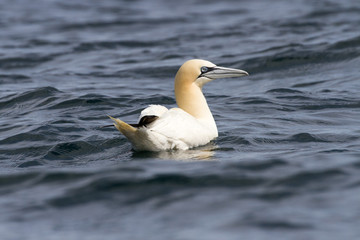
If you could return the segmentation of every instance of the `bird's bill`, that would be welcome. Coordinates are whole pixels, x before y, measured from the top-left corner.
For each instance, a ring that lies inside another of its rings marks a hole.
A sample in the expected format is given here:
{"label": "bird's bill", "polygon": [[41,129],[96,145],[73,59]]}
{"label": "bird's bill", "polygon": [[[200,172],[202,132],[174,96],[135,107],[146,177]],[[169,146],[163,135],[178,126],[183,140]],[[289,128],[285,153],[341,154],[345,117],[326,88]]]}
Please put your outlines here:
{"label": "bird's bill", "polygon": [[217,66],[215,67],[214,67],[208,72],[204,74],[202,76],[210,79],[227,78],[235,77],[246,76],[250,75],[246,72],[247,71],[237,69],[222,67]]}

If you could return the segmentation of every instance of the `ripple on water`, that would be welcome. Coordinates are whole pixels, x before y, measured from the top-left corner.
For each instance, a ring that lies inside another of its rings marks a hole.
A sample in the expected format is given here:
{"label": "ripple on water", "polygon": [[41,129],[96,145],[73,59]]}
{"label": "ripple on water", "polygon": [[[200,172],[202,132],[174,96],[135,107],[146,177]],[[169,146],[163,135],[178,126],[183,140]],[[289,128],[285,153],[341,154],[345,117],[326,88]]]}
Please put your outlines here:
{"label": "ripple on water", "polygon": [[49,54],[42,56],[44,55],[36,54],[31,54],[27,56],[23,57],[10,57],[0,58],[0,69],[8,70],[12,69],[23,68],[28,68],[35,67],[43,63],[48,62],[63,54],[58,53],[56,54]]}
{"label": "ripple on water", "polygon": [[25,83],[30,83],[32,82],[30,77],[25,75],[19,74],[0,74],[0,84],[4,84]]}
{"label": "ripple on water", "polygon": [[[331,187],[337,188],[340,183],[340,185],[347,175],[348,176],[347,172],[341,169],[323,169],[325,170],[312,171],[314,170],[305,171],[286,176],[270,182],[269,186],[276,188],[281,187],[290,190],[299,194],[301,190],[308,192],[317,192],[326,191]],[[321,183],[325,181],[329,184],[325,186]],[[297,190],[292,190],[293,188],[297,188]]]}
{"label": "ripple on water", "polygon": [[[105,1],[39,0],[34,4],[3,0],[0,4],[0,216],[2,239],[42,239],[51,236],[66,236],[68,240],[93,238],[116,239],[172,239],[175,232],[178,238],[229,239],[286,239],[358,239],[360,222],[358,198],[360,186],[359,128],[360,124],[359,74],[360,36],[357,30],[360,20],[360,7],[354,0],[332,1],[261,1],[225,1],[185,0],[184,5],[174,1]],[[114,128],[99,128],[112,123],[105,115],[110,114],[131,122],[147,104],[176,105],[173,93],[173,79],[180,64],[191,58],[203,58],[222,66],[243,69],[251,74],[246,78],[214,81],[205,87],[204,91],[218,126],[219,137],[208,145],[190,150],[155,153],[132,151],[130,142]]]}
{"label": "ripple on water", "polygon": [[[264,56],[247,59],[243,65],[249,72],[254,72],[258,73],[265,72],[277,71],[281,69],[288,69],[305,65],[323,63],[335,62],[347,60],[357,58],[359,54],[359,50],[356,46],[358,45],[359,39],[357,36],[356,38],[344,41],[325,48],[317,46],[313,46],[313,49],[308,49],[304,46],[299,46],[294,50],[292,45],[287,45],[283,46],[286,50],[272,54],[268,56]],[[353,51],[345,51],[343,50],[350,47]]]}
{"label": "ripple on water", "polygon": [[38,88],[33,90],[27,91],[23,93],[17,94],[13,94],[5,97],[1,99],[0,103],[0,107],[4,109],[10,108],[16,105],[23,104],[29,102],[34,103],[32,102],[41,101],[45,98],[56,96],[58,94],[62,92],[57,89],[52,87],[41,87],[43,88]]}

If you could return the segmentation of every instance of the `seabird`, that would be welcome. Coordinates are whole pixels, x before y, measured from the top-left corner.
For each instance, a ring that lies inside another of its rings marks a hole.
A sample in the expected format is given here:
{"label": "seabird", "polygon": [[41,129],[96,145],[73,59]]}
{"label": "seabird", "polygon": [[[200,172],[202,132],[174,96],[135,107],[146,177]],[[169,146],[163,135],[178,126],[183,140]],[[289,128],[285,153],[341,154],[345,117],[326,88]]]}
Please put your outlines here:
{"label": "seabird", "polygon": [[151,105],[142,111],[137,124],[128,124],[121,120],[108,116],[114,121],[114,125],[132,144],[134,149],[138,151],[154,151],[177,150],[185,150],[207,144],[218,136],[218,132],[215,121],[202,92],[203,85],[215,79],[245,76],[249,75],[246,71],[230,68],[220,67],[206,60],[194,59],[185,62],[178,71],[175,77],[175,96],[178,107],[169,109],[160,105]]}

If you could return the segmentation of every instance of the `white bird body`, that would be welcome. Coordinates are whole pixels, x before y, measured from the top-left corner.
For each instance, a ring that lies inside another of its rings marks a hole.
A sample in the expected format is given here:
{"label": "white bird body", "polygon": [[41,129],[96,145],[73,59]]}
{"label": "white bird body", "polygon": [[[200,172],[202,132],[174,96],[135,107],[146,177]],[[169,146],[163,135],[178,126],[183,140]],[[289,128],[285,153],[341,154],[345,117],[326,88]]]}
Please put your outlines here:
{"label": "white bird body", "polygon": [[135,150],[144,151],[185,150],[207,144],[218,136],[216,124],[201,89],[204,84],[218,77],[230,77],[248,75],[245,71],[219,67],[207,61],[195,59],[185,62],[179,70],[175,78],[175,94],[177,103],[180,108],[175,108],[167,109],[166,107],[158,105],[151,105],[142,111],[139,118],[138,124],[130,125],[118,119],[110,117],[114,122],[115,127],[123,134],[125,135],[132,144]]}

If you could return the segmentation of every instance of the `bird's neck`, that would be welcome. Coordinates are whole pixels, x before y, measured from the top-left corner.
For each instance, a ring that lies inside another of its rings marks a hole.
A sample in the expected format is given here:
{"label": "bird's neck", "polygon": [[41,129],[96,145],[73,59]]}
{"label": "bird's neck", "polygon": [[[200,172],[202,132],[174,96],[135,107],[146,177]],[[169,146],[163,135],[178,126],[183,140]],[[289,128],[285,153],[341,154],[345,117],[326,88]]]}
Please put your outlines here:
{"label": "bird's neck", "polygon": [[177,105],[182,109],[200,121],[206,123],[212,128],[216,129],[216,125],[212,114],[209,108],[206,100],[200,88],[194,83],[186,86],[179,86],[175,85],[175,93]]}

